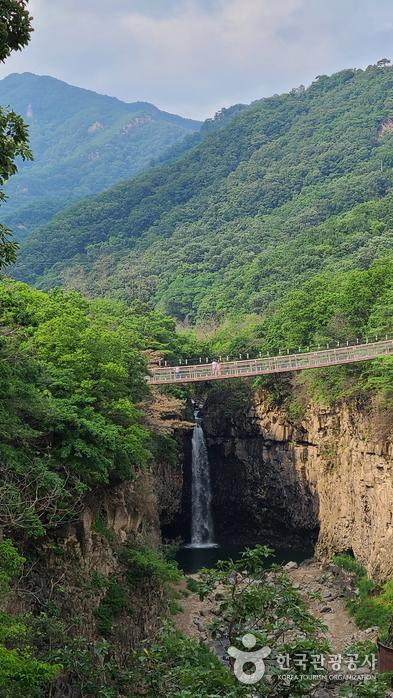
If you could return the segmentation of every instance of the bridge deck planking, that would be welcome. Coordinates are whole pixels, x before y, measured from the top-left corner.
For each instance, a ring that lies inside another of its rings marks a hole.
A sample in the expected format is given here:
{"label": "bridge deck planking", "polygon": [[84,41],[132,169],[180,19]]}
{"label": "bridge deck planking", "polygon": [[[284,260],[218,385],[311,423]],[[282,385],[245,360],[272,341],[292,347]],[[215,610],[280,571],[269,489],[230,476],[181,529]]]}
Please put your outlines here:
{"label": "bridge deck planking", "polygon": [[327,367],[372,360],[378,358],[393,355],[393,339],[386,340],[363,344],[359,344],[298,354],[283,355],[227,362],[221,362],[221,375],[212,375],[212,363],[179,366],[179,372],[176,374],[176,367],[150,367],[150,375],[146,378],[149,385],[159,385],[220,380],[288,372]]}

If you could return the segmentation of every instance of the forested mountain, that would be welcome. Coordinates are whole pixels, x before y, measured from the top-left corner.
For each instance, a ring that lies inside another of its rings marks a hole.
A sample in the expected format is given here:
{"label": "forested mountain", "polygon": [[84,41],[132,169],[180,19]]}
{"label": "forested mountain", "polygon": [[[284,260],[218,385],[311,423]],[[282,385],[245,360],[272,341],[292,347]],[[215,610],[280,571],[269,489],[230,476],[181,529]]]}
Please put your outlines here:
{"label": "forested mountain", "polygon": [[200,123],[163,112],[150,104],[141,102],[127,104],[117,99],[72,86],[51,77],[26,73],[10,75],[0,82],[0,103],[10,106],[26,120],[30,127],[30,141],[35,161],[20,165],[20,173],[6,186],[10,201],[2,208],[2,216],[18,237],[23,238],[31,228],[49,219],[60,209],[71,202],[101,191],[121,180],[130,178],[145,169],[151,161],[162,155],[166,149],[183,140],[186,135],[199,131]]}
{"label": "forested mountain", "polygon": [[44,288],[59,284],[73,286],[94,295],[111,294],[129,300],[140,297],[182,320],[201,321],[211,318],[218,320],[231,313],[260,312],[293,286],[322,270],[367,268],[374,259],[392,251],[393,170],[393,68],[371,66],[366,70],[346,70],[329,77],[320,75],[308,89],[298,88],[287,94],[264,99],[240,111],[224,128],[207,133],[200,142],[176,159],[167,162],[129,182],[123,183],[55,217],[49,224],[35,231],[22,248],[14,275]]}

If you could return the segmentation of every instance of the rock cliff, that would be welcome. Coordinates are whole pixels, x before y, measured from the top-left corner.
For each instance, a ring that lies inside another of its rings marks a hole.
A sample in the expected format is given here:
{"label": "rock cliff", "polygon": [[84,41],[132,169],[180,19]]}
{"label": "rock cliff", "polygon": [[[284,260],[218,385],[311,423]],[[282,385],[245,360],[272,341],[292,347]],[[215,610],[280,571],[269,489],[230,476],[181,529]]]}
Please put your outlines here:
{"label": "rock cliff", "polygon": [[216,527],[219,537],[243,540],[295,545],[315,542],[319,558],[327,558],[336,552],[352,550],[356,557],[377,580],[393,576],[393,442],[391,426],[386,419],[384,424],[371,406],[355,402],[328,407],[310,404],[296,423],[290,420],[285,410],[272,404],[262,390],[253,394],[247,407],[233,416],[222,416],[222,406],[208,397],[205,408],[205,427],[208,437],[214,492]]}

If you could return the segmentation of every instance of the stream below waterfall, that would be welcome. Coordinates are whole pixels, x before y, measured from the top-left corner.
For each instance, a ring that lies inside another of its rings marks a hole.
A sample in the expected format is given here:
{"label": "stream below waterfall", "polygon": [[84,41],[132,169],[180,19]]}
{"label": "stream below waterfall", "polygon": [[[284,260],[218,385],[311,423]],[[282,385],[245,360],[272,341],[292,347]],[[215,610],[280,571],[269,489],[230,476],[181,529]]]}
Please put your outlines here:
{"label": "stream below waterfall", "polygon": [[[207,548],[194,548],[191,546],[183,546],[177,551],[176,560],[181,570],[186,574],[192,574],[197,573],[202,567],[214,567],[219,560],[238,559],[247,546],[223,545],[216,545],[218,546]],[[294,549],[275,549],[275,555],[266,559],[266,566],[270,566],[273,562],[279,564],[285,564],[290,561],[294,561],[300,563],[307,559],[313,558],[314,554],[314,548],[305,544],[304,548]],[[253,548],[254,544],[248,547]],[[262,540],[260,544],[265,544]]]}

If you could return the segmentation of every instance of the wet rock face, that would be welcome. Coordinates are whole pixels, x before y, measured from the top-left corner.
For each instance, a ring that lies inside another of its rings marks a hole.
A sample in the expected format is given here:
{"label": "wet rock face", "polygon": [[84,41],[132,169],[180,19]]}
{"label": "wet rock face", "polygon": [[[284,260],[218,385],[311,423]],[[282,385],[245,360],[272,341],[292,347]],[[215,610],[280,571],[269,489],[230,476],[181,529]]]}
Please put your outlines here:
{"label": "wet rock face", "polygon": [[204,425],[207,436],[213,491],[214,520],[217,540],[222,543],[263,543],[281,547],[311,547],[316,541],[318,533],[318,495],[309,484],[302,459],[295,467],[289,433],[262,433],[259,420],[253,408],[234,423],[229,418],[222,420],[216,410],[206,409]]}
{"label": "wet rock face", "polygon": [[297,424],[291,423],[284,411],[269,404],[262,391],[252,397],[250,404],[239,418],[221,417],[219,404],[207,404],[204,419],[208,440],[214,490],[214,510],[218,537],[254,538],[260,542],[272,542],[285,536],[289,543],[301,539],[311,541],[319,527],[317,551],[320,558],[327,558],[336,552],[352,550],[356,557],[377,580],[393,576],[393,443],[388,431],[378,433],[375,428],[375,417],[367,406],[354,403],[328,408],[309,406],[303,419]]}

